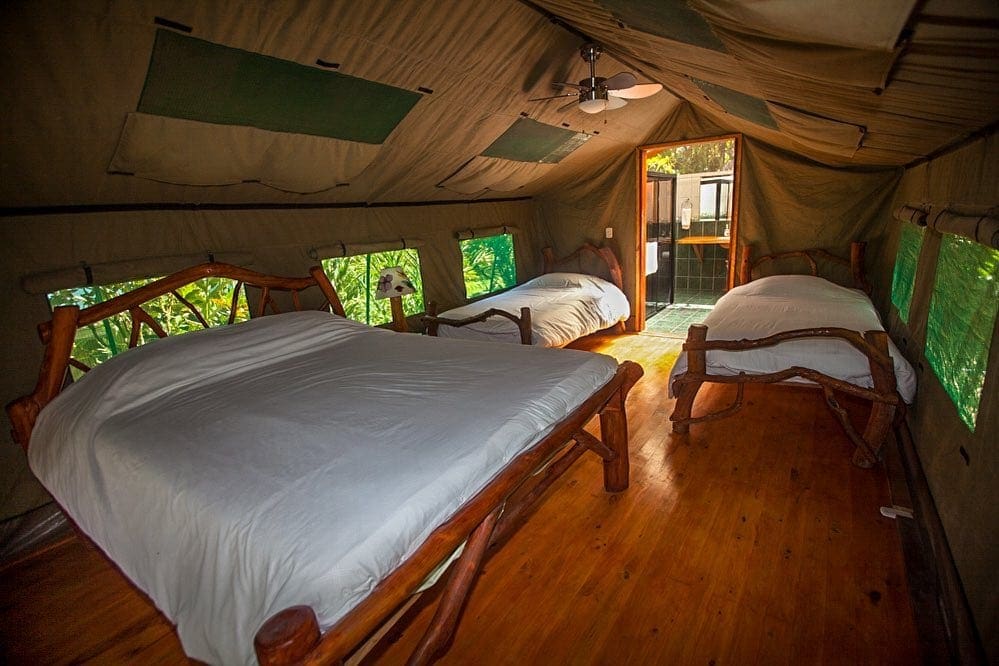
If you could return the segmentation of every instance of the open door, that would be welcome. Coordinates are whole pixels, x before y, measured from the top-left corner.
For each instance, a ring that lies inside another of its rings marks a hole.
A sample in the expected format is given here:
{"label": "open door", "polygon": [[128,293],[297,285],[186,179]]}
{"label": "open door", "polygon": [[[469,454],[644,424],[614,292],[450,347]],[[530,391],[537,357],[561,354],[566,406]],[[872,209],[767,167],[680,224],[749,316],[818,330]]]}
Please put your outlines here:
{"label": "open door", "polygon": [[673,305],[709,307],[734,284],[738,227],[738,184],[740,155],[738,134],[693,141],[646,146],[639,149],[639,195],[637,281],[635,322],[636,330],[644,330],[646,319]]}

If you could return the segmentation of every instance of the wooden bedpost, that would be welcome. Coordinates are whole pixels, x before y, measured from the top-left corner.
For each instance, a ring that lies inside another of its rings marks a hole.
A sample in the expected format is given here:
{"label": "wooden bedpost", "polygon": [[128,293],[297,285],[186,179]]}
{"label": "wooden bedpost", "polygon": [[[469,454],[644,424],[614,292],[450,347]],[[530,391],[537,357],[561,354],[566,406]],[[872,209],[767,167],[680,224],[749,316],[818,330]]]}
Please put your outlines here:
{"label": "wooden bedpost", "polygon": [[[871,330],[863,334],[865,340],[879,352],[880,359],[873,354],[868,354],[870,370],[875,392],[880,395],[888,397],[897,395],[896,379],[888,346],[888,334],[884,331]],[[871,412],[863,434],[863,440],[874,455],[878,454],[881,446],[885,441],[894,419],[896,407],[893,403],[876,400],[872,402]],[[877,462],[867,451],[858,446],[853,455],[853,463],[860,467],[870,467]]]}
{"label": "wooden bedpost", "polygon": [[313,610],[307,606],[294,606],[277,613],[265,622],[257,632],[254,639],[254,648],[260,666],[284,666],[301,662],[319,641],[320,633],[318,621]]}
{"label": "wooden bedpost", "polygon": [[520,309],[521,317],[520,321],[518,324],[522,344],[527,345],[533,345],[533,337],[531,311],[530,307],[523,307]]}
{"label": "wooden bedpost", "polygon": [[752,268],[751,263],[752,245],[747,243],[742,246],[740,252],[739,271],[738,275],[739,277],[738,285],[743,285],[749,283],[752,279]]}
{"label": "wooden bedpost", "polygon": [[54,309],[52,320],[39,325],[39,335],[45,343],[44,354],[39,379],[33,392],[8,404],[7,410],[12,426],[11,434],[13,438],[24,450],[28,449],[31,432],[41,408],[53,399],[60,391],[65,381],[74,342],[80,310],[75,306],[61,306]]}
{"label": "wooden bedpost", "polygon": [[[679,434],[688,434],[693,403],[699,389],[703,381],[677,381],[674,385],[674,391],[676,395],[676,402],[674,410],[670,417],[673,422],[672,431]],[[702,324],[696,324],[689,327],[687,338],[683,346],[684,351],[687,355],[687,369],[686,374],[694,376],[703,376],[706,371],[706,353],[703,346],[706,341],[708,327]]]}
{"label": "wooden bedpost", "polygon": [[546,247],[542,249],[543,265],[543,273],[548,273],[552,271],[556,261],[554,253],[551,247]]}
{"label": "wooden bedpost", "polygon": [[850,262],[852,279],[855,287],[861,289],[869,294],[872,288],[866,277],[865,262],[865,256],[866,242],[855,241],[851,243],[850,254]]}
{"label": "wooden bedpost", "polygon": [[426,326],[426,334],[432,336],[438,337],[439,323],[436,319],[438,312],[438,306],[436,301],[430,301],[427,306],[426,316],[424,319]]}
{"label": "wooden bedpost", "polygon": [[614,453],[613,459],[604,459],[604,485],[607,492],[619,492],[627,489],[629,485],[630,468],[628,446],[628,429],[625,403],[629,391],[644,373],[640,365],[626,360],[622,365],[625,372],[624,381],[600,413],[601,433],[602,442]]}

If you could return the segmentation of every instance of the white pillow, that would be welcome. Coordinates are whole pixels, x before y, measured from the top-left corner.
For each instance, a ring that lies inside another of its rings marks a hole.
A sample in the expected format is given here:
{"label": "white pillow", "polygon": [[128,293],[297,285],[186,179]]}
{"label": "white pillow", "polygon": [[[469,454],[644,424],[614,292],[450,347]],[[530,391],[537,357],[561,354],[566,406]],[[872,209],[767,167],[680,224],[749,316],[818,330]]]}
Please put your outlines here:
{"label": "white pillow", "polygon": [[549,273],[537,277],[525,283],[533,286],[553,288],[581,288],[581,283],[580,278],[590,277],[572,273]]}

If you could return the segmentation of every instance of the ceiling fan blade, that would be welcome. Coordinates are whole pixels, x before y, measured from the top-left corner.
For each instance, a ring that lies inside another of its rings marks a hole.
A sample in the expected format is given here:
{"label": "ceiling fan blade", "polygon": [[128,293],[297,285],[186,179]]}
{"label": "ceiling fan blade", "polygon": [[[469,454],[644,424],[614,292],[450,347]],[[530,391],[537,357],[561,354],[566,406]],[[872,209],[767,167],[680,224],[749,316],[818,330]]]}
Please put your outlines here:
{"label": "ceiling fan blade", "polygon": [[555,112],[562,112],[568,110],[573,107],[578,105],[578,101],[573,101],[560,107]]}
{"label": "ceiling fan blade", "polygon": [[635,75],[629,72],[621,72],[603,81],[602,86],[609,90],[619,90],[633,87],[637,82]]}
{"label": "ceiling fan blade", "polygon": [[570,92],[557,95],[546,97],[529,99],[528,101],[532,102],[537,101],[543,101],[568,97],[578,97],[578,92]]}
{"label": "ceiling fan blade", "polygon": [[657,83],[647,83],[645,84],[638,84],[626,89],[608,90],[609,95],[625,99],[639,99],[651,96],[662,90],[663,86]]}
{"label": "ceiling fan blade", "polygon": [[581,90],[588,89],[588,86],[586,86],[574,83],[566,82],[553,82],[552,85],[559,87],[572,87]]}

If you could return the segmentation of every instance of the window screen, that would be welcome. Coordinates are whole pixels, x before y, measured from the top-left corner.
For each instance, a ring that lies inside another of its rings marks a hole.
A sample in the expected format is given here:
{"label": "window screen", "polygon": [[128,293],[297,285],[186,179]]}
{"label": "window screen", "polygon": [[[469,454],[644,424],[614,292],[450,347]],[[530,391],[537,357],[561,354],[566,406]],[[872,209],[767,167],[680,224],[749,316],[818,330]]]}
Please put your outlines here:
{"label": "window screen", "polygon": [[891,298],[903,322],[909,322],[911,300],[915,279],[917,265],[925,231],[923,227],[907,223],[902,225],[893,276]]}
{"label": "window screen", "polygon": [[[72,357],[91,368],[127,349],[132,327],[128,313],[121,313],[77,330]],[[212,327],[227,324],[236,282],[230,279],[209,277],[179,288],[176,292],[195,307]],[[160,278],[147,278],[104,285],[95,285],[59,290],[47,295],[51,307],[74,305],[82,309],[106,301],[155,281]],[[203,325],[185,305],[171,294],[164,294],[143,304],[142,307],[170,336],[204,329]],[[244,291],[240,290],[235,321],[244,321],[250,318]],[[148,326],[140,326],[138,345],[143,344],[157,337]],[[71,368],[75,379],[83,373],[76,368]]]}
{"label": "window screen", "polygon": [[990,345],[999,303],[999,251],[962,237],[945,234],[942,240],[927,323],[926,357],[957,409],[961,420],[974,431],[986,371]]}
{"label": "window screen", "polygon": [[322,261],[323,267],[340,296],[347,318],[374,326],[392,321],[390,299],[374,299],[380,272],[383,268],[402,267],[403,271],[412,282],[416,293],[402,297],[403,311],[407,316],[424,312],[424,303],[419,256],[417,249],[404,249],[326,259]]}
{"label": "window screen", "polygon": [[467,298],[472,298],[514,286],[516,282],[516,272],[512,234],[501,234],[482,238],[475,238],[459,241],[463,262],[463,273]]}

